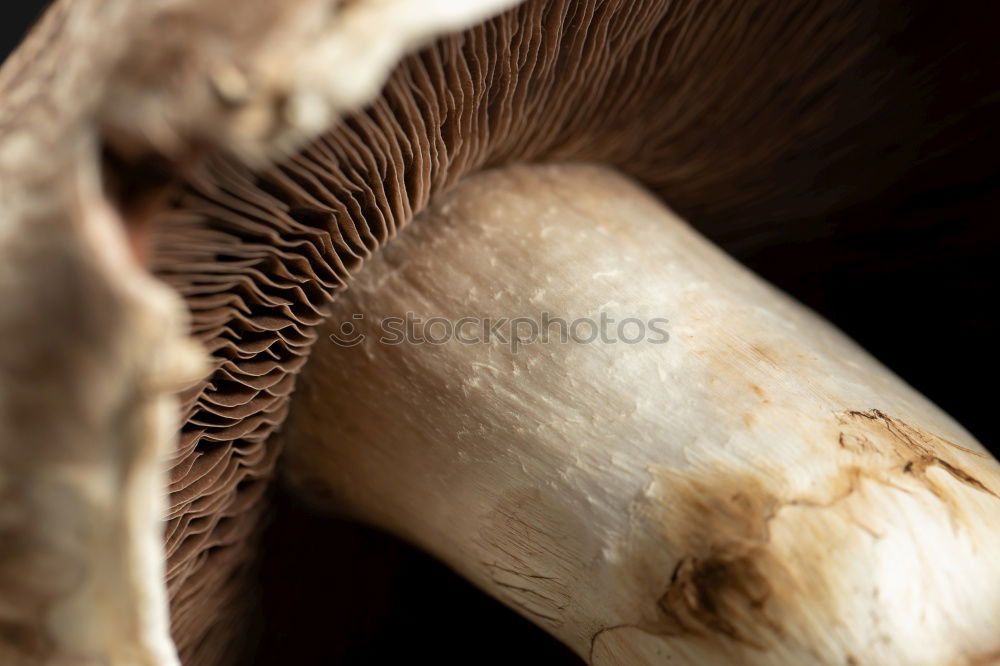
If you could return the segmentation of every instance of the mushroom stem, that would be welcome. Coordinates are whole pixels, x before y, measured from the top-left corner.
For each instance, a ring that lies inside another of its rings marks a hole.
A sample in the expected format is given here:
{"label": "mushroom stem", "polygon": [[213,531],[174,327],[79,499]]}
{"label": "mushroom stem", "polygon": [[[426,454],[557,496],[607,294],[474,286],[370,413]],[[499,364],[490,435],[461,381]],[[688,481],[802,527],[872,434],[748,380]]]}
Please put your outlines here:
{"label": "mushroom stem", "polygon": [[375,258],[341,299],[302,377],[285,432],[287,473],[305,495],[416,542],[595,663],[760,664],[982,664],[1000,660],[1000,570],[990,556],[1000,548],[1000,477],[997,464],[961,427],[837,330],[721,253],[640,188],[613,172],[592,166],[544,166],[483,173],[464,181]]}

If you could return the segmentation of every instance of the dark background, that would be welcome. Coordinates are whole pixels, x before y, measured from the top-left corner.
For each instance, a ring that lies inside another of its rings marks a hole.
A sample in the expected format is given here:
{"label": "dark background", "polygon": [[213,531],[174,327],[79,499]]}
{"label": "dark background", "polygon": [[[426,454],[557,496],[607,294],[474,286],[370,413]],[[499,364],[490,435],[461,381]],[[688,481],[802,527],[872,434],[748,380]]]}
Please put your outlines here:
{"label": "dark background", "polygon": [[[899,57],[894,76],[918,86],[927,102],[923,110],[926,132],[933,140],[893,148],[911,152],[912,169],[876,197],[848,209],[831,210],[808,234],[726,246],[744,263],[835,323],[886,364],[956,418],[996,454],[1000,446],[996,399],[998,318],[995,294],[1000,186],[996,155],[1000,145],[1000,71],[987,3],[885,2],[905,20],[885,40]],[[432,655],[437,664],[575,663],[572,657],[536,628],[472,588],[442,566],[388,536],[360,527],[312,515],[281,494],[276,500],[283,520],[272,524],[267,543],[288,543],[288,548],[264,552],[266,628],[258,653],[257,664],[360,664],[403,663]],[[5,57],[40,11],[44,2],[21,0],[5,5],[0,16],[0,53]],[[301,655],[289,662],[289,645],[302,645]],[[322,645],[306,647],[305,636]],[[327,579],[316,579],[315,571],[326,571]],[[294,613],[304,607],[325,612]]]}

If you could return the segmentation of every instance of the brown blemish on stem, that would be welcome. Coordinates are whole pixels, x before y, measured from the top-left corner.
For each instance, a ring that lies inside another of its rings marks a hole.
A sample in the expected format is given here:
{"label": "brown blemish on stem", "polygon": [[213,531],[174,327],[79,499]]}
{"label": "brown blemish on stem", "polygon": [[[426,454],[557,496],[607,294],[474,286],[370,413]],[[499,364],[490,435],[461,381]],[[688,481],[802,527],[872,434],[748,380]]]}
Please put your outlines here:
{"label": "brown blemish on stem", "polygon": [[779,359],[773,351],[761,344],[751,344],[750,347],[751,352],[758,358],[775,367],[780,367]]}
{"label": "brown blemish on stem", "polygon": [[[921,488],[932,494],[919,501],[940,502],[950,512],[955,530],[971,529],[976,522],[958,512],[960,487],[1000,499],[981,479],[988,473],[981,455],[875,410],[850,411],[838,415],[832,473],[818,479],[806,494],[790,491],[785,472],[765,468],[688,470],[657,467],[652,469],[656,481],[650,488],[643,511],[668,539],[658,550],[673,553],[668,575],[647,568],[650,576],[667,580],[651,614],[632,626],[647,633],[702,643],[702,649],[728,651],[732,649],[769,650],[780,644],[794,645],[799,654],[809,654],[818,663],[861,663],[856,653],[841,653],[835,661],[807,638],[815,624],[836,625],[843,603],[853,604],[856,591],[836,586],[842,561],[828,552],[851,540],[882,540],[881,528],[893,519],[874,515],[873,528],[867,525],[875,507],[896,492],[919,498]],[[935,466],[958,484],[950,484],[927,473]],[[637,552],[651,552],[647,542]]]}
{"label": "brown blemish on stem", "polygon": [[779,564],[772,560],[765,546],[770,540],[769,523],[780,508],[780,501],[758,478],[748,474],[722,474],[713,481],[681,479],[665,469],[664,487],[669,488],[674,501],[683,503],[684,518],[671,521],[679,542],[688,545],[687,554],[676,560],[666,589],[656,602],[657,619],[642,629],[663,635],[705,638],[720,637],[758,649],[766,648],[767,637],[760,632],[761,628],[780,634],[781,628],[767,614],[768,600],[775,595],[770,569]]}
{"label": "brown blemish on stem", "polygon": [[866,411],[847,411],[841,421],[844,426],[860,426],[852,428],[853,432],[843,431],[840,436],[840,447],[856,453],[887,456],[902,461],[901,472],[917,480],[946,504],[952,505],[951,498],[927,474],[928,468],[937,467],[948,473],[955,480],[971,488],[1000,499],[996,493],[963,467],[963,461],[952,458],[954,450],[980,459],[989,459],[984,454],[966,448],[893,418],[876,409]]}
{"label": "brown blemish on stem", "polygon": [[879,422],[903,444],[908,448],[918,452],[927,452],[938,443],[979,458],[988,460],[991,458],[983,453],[962,446],[938,436],[911,426],[900,420],[890,417],[878,409],[871,409],[867,411],[849,411],[845,413],[847,417],[864,421]]}
{"label": "brown blemish on stem", "polygon": [[722,555],[703,558],[686,558],[679,561],[671,577],[671,584],[657,603],[664,616],[667,635],[697,634],[702,630],[707,630],[759,649],[764,647],[737,627],[727,616],[727,606],[734,603],[743,604],[769,626],[778,628],[763,615],[763,608],[772,591],[770,583],[751,556],[728,557]]}

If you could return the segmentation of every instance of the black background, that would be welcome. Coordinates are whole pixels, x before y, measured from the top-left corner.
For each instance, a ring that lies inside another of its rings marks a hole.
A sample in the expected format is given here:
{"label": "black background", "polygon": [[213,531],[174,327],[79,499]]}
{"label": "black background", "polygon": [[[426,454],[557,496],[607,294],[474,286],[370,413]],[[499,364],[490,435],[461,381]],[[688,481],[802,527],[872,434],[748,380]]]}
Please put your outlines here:
{"label": "black background", "polygon": [[[995,295],[1000,184],[997,163],[1000,135],[1000,71],[988,3],[913,2],[884,3],[907,19],[899,31],[884,37],[900,57],[896,76],[913,78],[929,98],[924,121],[936,138],[912,155],[912,169],[878,196],[850,209],[832,210],[809,234],[726,246],[744,263],[835,323],[886,364],[956,418],[996,454],[1000,445],[996,413],[998,315]],[[472,588],[438,564],[393,539],[364,528],[309,514],[279,493],[282,521],[272,524],[268,543],[288,543],[288,548],[264,552],[265,611],[256,664],[400,663],[430,657],[438,664],[574,663],[573,658],[536,628]],[[46,3],[20,0],[4,5],[0,19],[0,54],[10,51]]]}

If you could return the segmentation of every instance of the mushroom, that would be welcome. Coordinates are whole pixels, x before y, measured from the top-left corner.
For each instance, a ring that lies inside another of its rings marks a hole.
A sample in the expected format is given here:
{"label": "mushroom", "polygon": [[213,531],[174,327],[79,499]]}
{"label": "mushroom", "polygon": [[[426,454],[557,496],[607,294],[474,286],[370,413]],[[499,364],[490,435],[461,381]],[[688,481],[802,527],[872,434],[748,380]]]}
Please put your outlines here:
{"label": "mushroom", "polygon": [[[115,663],[176,664],[166,619],[185,665],[235,661],[258,528],[283,443],[290,477],[308,494],[418,542],[597,663],[647,663],[663,654],[715,663],[989,660],[997,654],[988,552],[997,485],[995,465],[960,427],[834,330],[732,264],[676,220],[654,197],[705,229],[781,234],[836,205],[846,207],[876,193],[908,167],[907,155],[886,149],[921,123],[917,92],[891,87],[893,108],[881,104],[894,55],[878,38],[881,12],[849,2],[747,4],[609,0],[531,0],[403,59],[379,91],[382,76],[406,47],[514,4],[497,0],[458,3],[381,0],[267,2],[59,2],[0,74],[0,164],[5,335],[38,332],[0,357],[0,493],[5,499],[2,589],[18,589],[18,604],[0,615],[0,658],[15,663],[89,657]],[[551,303],[582,317],[600,314],[603,286],[615,289],[618,315],[669,319],[663,346],[526,345],[516,355],[485,345],[339,347],[328,338],[346,321],[370,324],[396,307],[448,317]],[[159,465],[169,465],[165,566],[158,545]],[[851,191],[822,191],[813,184],[871,162]],[[925,559],[885,568],[891,549],[913,549]],[[943,580],[940,561],[961,568],[961,579]],[[504,427],[519,434],[515,442],[496,438]],[[593,429],[559,420],[582,415]],[[544,288],[572,275],[579,285]],[[566,165],[515,169],[517,162]],[[698,320],[716,312],[734,321]]]}

